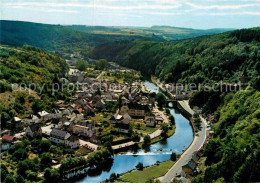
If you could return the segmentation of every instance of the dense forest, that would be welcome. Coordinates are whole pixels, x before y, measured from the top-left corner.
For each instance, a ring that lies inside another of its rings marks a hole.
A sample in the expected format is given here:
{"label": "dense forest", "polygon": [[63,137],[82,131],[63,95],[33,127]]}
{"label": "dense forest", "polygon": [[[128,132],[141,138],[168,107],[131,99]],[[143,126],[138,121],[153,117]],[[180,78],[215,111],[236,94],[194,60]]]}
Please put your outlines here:
{"label": "dense forest", "polygon": [[[193,105],[202,106],[204,114],[211,113],[215,114],[216,121],[213,125],[214,134],[210,139],[204,151],[205,157],[206,155],[205,168],[199,171],[197,176],[193,181],[194,183],[205,182],[237,182],[260,181],[260,162],[259,158],[260,154],[260,146],[259,142],[260,138],[260,92],[250,87],[245,90],[234,93],[228,93],[212,92],[208,93],[202,92],[197,93],[190,102]],[[204,101],[204,104],[200,104]]]}
{"label": "dense forest", "polygon": [[128,41],[115,42],[108,45],[104,44],[94,49],[92,56],[104,58],[115,61],[122,65],[139,70],[148,75],[155,75],[165,82],[191,82],[196,83],[207,82],[211,82],[223,80],[226,82],[238,82],[244,70],[255,86],[260,85],[260,78],[259,74],[260,70],[260,28],[253,28],[251,29],[245,29],[223,33],[211,36],[207,36],[180,41],[160,42],[161,43],[150,41],[141,41],[139,40],[130,42]]}
{"label": "dense forest", "polygon": [[[28,46],[19,47],[1,46],[0,49],[0,94],[1,98],[0,103],[0,108],[2,124],[1,124],[4,128],[4,123],[15,116],[24,117],[34,112],[35,113],[42,110],[52,111],[55,106],[55,101],[58,99],[65,99],[71,94],[67,91],[67,87],[63,92],[57,92],[53,95],[52,90],[52,83],[61,83],[60,78],[65,77],[68,70],[68,66],[65,61],[65,60],[56,55],[51,54],[34,47]],[[16,83],[21,86],[21,89],[13,87],[11,86]],[[28,90],[30,89],[35,91]]]}

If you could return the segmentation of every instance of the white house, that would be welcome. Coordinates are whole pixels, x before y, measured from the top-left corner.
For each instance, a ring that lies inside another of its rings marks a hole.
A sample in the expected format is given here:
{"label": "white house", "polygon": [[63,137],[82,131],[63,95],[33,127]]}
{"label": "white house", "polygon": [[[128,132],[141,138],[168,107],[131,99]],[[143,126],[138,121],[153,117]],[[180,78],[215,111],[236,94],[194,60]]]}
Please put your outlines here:
{"label": "white house", "polygon": [[57,129],[53,129],[50,134],[50,136],[49,140],[55,143],[62,143],[66,140],[71,136],[70,133],[67,132],[62,130]]}
{"label": "white house", "polygon": [[49,113],[45,111],[40,111],[42,112],[38,112],[38,116],[40,120],[45,121],[49,119]]}
{"label": "white house", "polygon": [[70,137],[65,140],[65,145],[69,146],[73,149],[77,148],[81,145],[80,144],[79,140],[76,136],[72,135]]}
{"label": "white house", "polygon": [[123,116],[123,118],[122,123],[125,124],[129,124],[131,120],[131,118],[129,114],[127,113],[126,112]]}
{"label": "white house", "polygon": [[147,127],[155,127],[156,125],[156,123],[155,116],[146,116],[145,118],[145,122]]}

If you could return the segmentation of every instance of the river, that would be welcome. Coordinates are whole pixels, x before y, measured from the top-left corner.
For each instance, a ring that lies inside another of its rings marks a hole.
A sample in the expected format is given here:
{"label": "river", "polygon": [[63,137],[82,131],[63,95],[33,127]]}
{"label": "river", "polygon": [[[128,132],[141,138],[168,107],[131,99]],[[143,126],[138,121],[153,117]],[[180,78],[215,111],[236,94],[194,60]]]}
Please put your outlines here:
{"label": "river", "polygon": [[[95,174],[89,175],[82,179],[76,182],[81,183],[94,183],[102,181],[110,177],[111,173],[115,173],[120,174],[128,171],[134,169],[138,162],[142,162],[144,166],[152,165],[159,161],[164,161],[169,159],[172,152],[176,152],[178,154],[182,153],[183,150],[187,149],[193,140],[193,131],[191,126],[188,120],[176,109],[170,109],[171,114],[175,117],[176,129],[174,135],[173,135],[164,141],[161,141],[151,145],[150,147],[150,151],[146,152],[142,149],[137,150],[134,154],[133,152],[128,152],[124,154],[116,155],[115,154],[114,159],[110,166],[101,172]],[[155,85],[149,81],[145,81],[144,84],[150,91],[158,93],[160,89]]]}

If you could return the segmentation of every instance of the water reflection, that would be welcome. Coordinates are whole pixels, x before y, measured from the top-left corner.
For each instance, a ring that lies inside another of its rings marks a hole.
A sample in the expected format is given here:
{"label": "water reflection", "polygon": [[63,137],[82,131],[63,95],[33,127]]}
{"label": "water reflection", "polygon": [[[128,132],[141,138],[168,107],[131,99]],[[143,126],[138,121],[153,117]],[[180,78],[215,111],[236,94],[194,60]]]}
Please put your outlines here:
{"label": "water reflection", "polygon": [[[176,129],[174,135],[161,141],[151,145],[148,152],[142,149],[138,149],[137,147],[133,147],[132,150],[124,154],[116,155],[115,154],[114,159],[105,170],[107,171],[101,171],[105,168],[102,167],[99,171],[97,170],[94,172],[88,173],[88,176],[78,182],[80,183],[99,182],[109,178],[111,173],[115,173],[120,174],[134,169],[136,165],[140,162],[142,162],[144,166],[152,165],[159,161],[164,161],[169,159],[172,152],[179,154],[184,150],[192,143],[193,137],[193,132],[189,122],[178,110],[173,108],[174,109],[170,109],[171,114],[175,117]],[[146,80],[145,85],[152,91],[159,93],[159,88],[155,85],[147,81]]]}

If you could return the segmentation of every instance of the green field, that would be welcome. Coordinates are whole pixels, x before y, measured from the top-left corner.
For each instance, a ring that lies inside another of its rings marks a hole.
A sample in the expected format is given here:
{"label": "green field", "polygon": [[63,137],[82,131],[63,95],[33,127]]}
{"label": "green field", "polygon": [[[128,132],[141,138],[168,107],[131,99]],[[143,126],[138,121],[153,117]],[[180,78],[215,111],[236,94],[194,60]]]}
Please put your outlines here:
{"label": "green field", "polygon": [[143,171],[135,170],[129,173],[127,173],[119,177],[119,181],[126,182],[130,182],[139,183],[144,182],[149,179],[154,178],[156,178],[164,175],[168,170],[172,165],[173,167],[174,162],[170,160],[163,162],[158,165],[154,165],[143,169]]}
{"label": "green field", "polygon": [[[144,123],[137,120],[132,120],[133,128],[133,130],[139,133],[148,134],[150,134],[154,132],[161,127],[159,126],[161,125],[156,125],[156,127],[147,127]],[[140,124],[140,128],[137,127],[138,124]]]}

